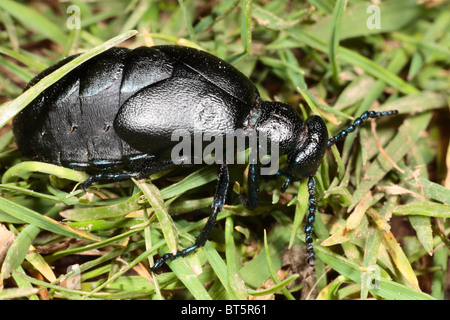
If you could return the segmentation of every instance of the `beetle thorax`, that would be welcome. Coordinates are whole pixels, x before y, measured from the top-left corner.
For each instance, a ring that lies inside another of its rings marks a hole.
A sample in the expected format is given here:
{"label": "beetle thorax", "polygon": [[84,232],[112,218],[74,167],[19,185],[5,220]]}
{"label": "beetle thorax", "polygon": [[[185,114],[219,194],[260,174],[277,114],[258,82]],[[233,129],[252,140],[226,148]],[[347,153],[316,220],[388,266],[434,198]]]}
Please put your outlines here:
{"label": "beetle thorax", "polygon": [[259,134],[265,134],[270,142],[270,143],[279,145],[280,155],[288,154],[306,141],[307,135],[306,127],[301,118],[293,108],[286,104],[278,102],[262,102],[262,111],[256,126]]}

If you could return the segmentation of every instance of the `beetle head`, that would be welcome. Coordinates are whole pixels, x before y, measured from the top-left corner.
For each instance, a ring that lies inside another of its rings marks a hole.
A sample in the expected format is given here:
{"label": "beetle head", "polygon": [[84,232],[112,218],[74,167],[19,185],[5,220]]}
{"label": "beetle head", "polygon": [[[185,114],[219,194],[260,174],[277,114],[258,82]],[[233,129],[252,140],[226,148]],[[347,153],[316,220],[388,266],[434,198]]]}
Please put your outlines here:
{"label": "beetle head", "polygon": [[287,156],[286,170],[288,176],[283,186],[282,191],[284,192],[290,182],[295,181],[314,176],[320,165],[324,156],[327,145],[328,130],[325,124],[321,117],[317,116],[311,116],[306,120],[305,125],[307,131],[306,140],[302,137],[300,142],[289,152]]}

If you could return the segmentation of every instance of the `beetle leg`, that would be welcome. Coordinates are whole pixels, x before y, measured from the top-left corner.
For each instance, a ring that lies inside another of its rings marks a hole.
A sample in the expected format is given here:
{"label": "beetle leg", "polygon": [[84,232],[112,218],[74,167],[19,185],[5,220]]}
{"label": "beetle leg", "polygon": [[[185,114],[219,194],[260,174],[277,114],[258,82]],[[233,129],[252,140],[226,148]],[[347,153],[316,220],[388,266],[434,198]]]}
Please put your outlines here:
{"label": "beetle leg", "polygon": [[216,192],[212,204],[212,213],[209,218],[204,228],[200,234],[196,239],[195,244],[182,250],[178,251],[174,254],[170,253],[165,254],[158,259],[155,263],[153,267],[151,268],[152,272],[156,272],[166,261],[173,260],[183,255],[183,257],[201,247],[205,244],[208,238],[210,233],[215,225],[218,213],[222,210],[225,203],[227,193],[229,185],[229,171],[228,166],[224,164],[219,167],[218,172],[218,179]]}
{"label": "beetle leg", "polygon": [[102,181],[119,181],[126,180],[131,178],[135,178],[137,177],[139,173],[137,172],[123,172],[121,173],[101,173],[91,176],[81,184],[81,188],[86,192],[88,187],[93,183],[95,182]]}
{"label": "beetle leg", "polygon": [[247,206],[249,209],[253,209],[259,206],[259,169],[257,164],[250,164],[249,166],[248,179],[248,201]]}
{"label": "beetle leg", "polygon": [[227,193],[229,185],[229,170],[227,165],[224,164],[219,167],[218,172],[218,179],[216,192],[211,207],[212,213],[200,235],[198,237],[195,244],[199,247],[203,246],[206,242],[211,231],[215,224],[218,213],[222,210],[225,203]]}
{"label": "beetle leg", "polygon": [[113,181],[120,181],[127,180],[131,178],[136,178],[138,179],[145,178],[156,172],[158,172],[168,168],[174,166],[173,162],[170,160],[166,160],[168,161],[163,161],[157,165],[152,165],[146,164],[140,169],[138,168],[134,171],[115,173],[101,173],[93,175],[83,182],[81,186],[85,192],[92,183],[100,181],[110,182]]}
{"label": "beetle leg", "polygon": [[240,199],[241,203],[247,208],[251,210],[257,208],[259,205],[259,168],[257,164],[249,164],[248,178],[247,182],[248,196],[241,194]]}

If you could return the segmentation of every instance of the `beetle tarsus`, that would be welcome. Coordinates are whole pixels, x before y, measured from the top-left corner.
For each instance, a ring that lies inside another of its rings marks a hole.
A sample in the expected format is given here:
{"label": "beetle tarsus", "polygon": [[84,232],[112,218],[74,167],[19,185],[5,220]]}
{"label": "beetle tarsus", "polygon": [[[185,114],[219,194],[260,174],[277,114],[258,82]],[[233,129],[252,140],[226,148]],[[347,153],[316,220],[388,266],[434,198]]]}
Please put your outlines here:
{"label": "beetle tarsus", "polygon": [[85,181],[81,183],[81,187],[86,194],[88,188],[92,183],[91,177],[89,177],[89,178],[85,180]]}
{"label": "beetle tarsus", "polygon": [[223,208],[226,198],[229,185],[229,170],[227,165],[224,164],[219,167],[217,175],[218,175],[217,187],[215,195],[212,204],[212,213],[208,219],[204,228],[200,234],[197,238],[194,245],[179,251],[174,254],[170,253],[165,254],[158,259],[152,268],[151,267],[152,272],[156,272],[165,262],[176,259],[179,257],[183,257],[189,254],[199,248],[204,246],[208,238],[210,233],[215,225],[218,214]]}
{"label": "beetle tarsus", "polygon": [[101,173],[93,175],[86,180],[81,184],[81,188],[86,192],[88,187],[95,182],[106,181],[110,182],[111,181],[121,181],[126,180],[132,178],[140,178],[141,176],[141,172],[124,172],[120,173]]}

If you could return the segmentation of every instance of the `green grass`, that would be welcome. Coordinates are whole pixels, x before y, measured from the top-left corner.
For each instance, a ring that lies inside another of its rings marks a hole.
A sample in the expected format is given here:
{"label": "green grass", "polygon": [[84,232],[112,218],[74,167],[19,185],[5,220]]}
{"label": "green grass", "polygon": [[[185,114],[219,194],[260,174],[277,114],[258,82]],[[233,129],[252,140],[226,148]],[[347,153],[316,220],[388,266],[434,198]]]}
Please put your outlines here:
{"label": "green grass", "polygon": [[[304,1],[219,1],[210,6],[208,1],[109,1],[107,6],[93,2],[70,2],[81,9],[81,29],[70,30],[66,24],[68,2],[59,3],[59,10],[36,2],[1,0],[0,6],[0,159],[2,179],[0,186],[0,239],[15,236],[9,248],[0,244],[0,299],[249,299],[256,297],[267,299],[448,299],[450,282],[448,276],[450,198],[448,169],[450,162],[448,125],[449,121],[450,5],[443,3],[430,7],[416,5],[416,0],[383,1],[380,6],[381,29],[369,29],[366,24],[370,2],[314,0]],[[282,178],[263,180],[261,186],[261,207],[252,211],[245,209],[238,200],[237,193],[246,191],[246,166],[232,168],[233,188],[207,245],[188,257],[170,262],[161,274],[155,275],[148,270],[158,255],[191,245],[206,222],[215,186],[216,168],[165,171],[143,180],[91,186],[87,195],[76,186],[88,176],[84,173],[43,163],[26,161],[16,149],[9,121],[42,91],[80,63],[114,45],[132,48],[145,45],[172,43],[193,46],[210,52],[232,63],[254,81],[263,100],[279,100],[289,103],[305,116],[318,113],[326,120],[330,133],[335,133],[352,119],[370,108],[381,110],[399,109],[399,116],[367,123],[343,143],[328,152],[316,176],[319,213],[315,225],[315,249],[318,257],[314,275],[306,279],[303,222],[308,192],[305,183],[296,182],[281,195]],[[22,95],[22,89],[33,76],[65,56],[78,52],[88,52],[47,77]],[[80,273],[80,288],[67,287],[67,278]],[[69,272],[66,268],[76,262],[80,269]]]}

